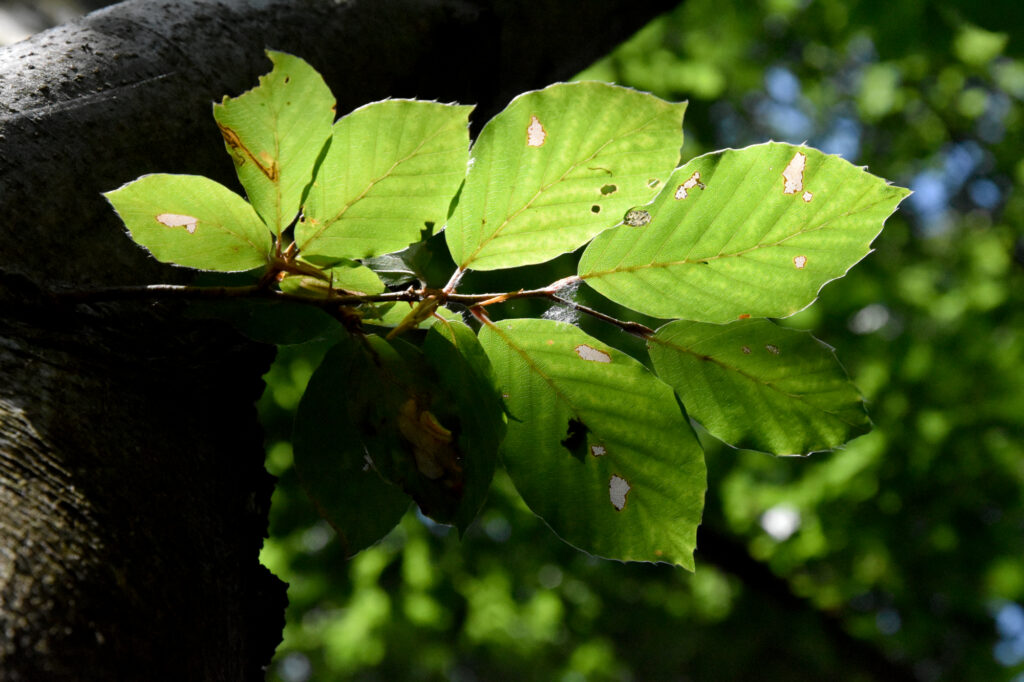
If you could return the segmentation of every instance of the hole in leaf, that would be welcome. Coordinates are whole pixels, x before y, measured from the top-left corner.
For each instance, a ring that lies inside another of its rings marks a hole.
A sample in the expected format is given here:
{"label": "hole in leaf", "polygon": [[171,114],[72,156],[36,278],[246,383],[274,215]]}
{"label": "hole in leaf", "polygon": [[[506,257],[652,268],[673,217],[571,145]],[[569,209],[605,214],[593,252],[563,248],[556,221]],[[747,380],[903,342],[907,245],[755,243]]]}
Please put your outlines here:
{"label": "hole in leaf", "polygon": [[623,219],[623,222],[628,225],[635,227],[641,227],[646,225],[651,222],[651,216],[646,210],[633,208],[627,211]]}
{"label": "hole in leaf", "polygon": [[652,189],[656,188],[660,183],[660,180],[656,179],[657,178],[652,178],[647,181],[647,186]]}
{"label": "hole in leaf", "polygon": [[163,225],[167,227],[185,227],[189,234],[195,234],[199,221],[196,217],[180,214],[164,213],[156,216],[156,220]]}
{"label": "hole in leaf", "polygon": [[614,508],[618,511],[622,511],[626,505],[627,497],[631,487],[627,480],[617,475],[612,475],[609,482],[609,494],[610,500]]}
{"label": "hole in leaf", "polygon": [[678,186],[674,194],[674,198],[677,200],[687,199],[689,190],[691,190],[695,187],[698,187],[702,190],[706,188],[706,185],[700,181],[700,173],[696,170],[688,180]]}
{"label": "hole in leaf", "polygon": [[539,147],[543,145],[546,139],[547,134],[536,115],[532,115],[527,131],[527,145],[533,147]]}
{"label": "hole in leaf", "polygon": [[606,196],[615,193],[618,189],[616,185],[612,184],[607,184],[602,186],[600,190],[602,195]]}
{"label": "hole in leaf", "polygon": [[793,258],[794,265],[796,269],[802,269],[806,266],[808,258],[804,255],[799,255]]}
{"label": "hole in leaf", "polygon": [[596,214],[600,213],[601,209],[602,208],[598,205],[596,204],[591,207],[591,212],[595,214]]}
{"label": "hole in leaf", "polygon": [[812,201],[813,195],[810,191],[806,191],[802,196],[803,202],[808,203]]}
{"label": "hole in leaf", "polygon": [[591,454],[595,457],[599,457],[607,454],[607,450],[603,445],[599,444],[594,444],[590,446]]}
{"label": "hole in leaf", "polygon": [[585,424],[581,421],[575,418],[570,418],[568,424],[566,438],[560,441],[560,444],[567,449],[572,456],[582,462],[585,461],[586,449],[586,435],[588,430]]}
{"label": "hole in leaf", "polygon": [[796,153],[784,170],[782,174],[784,181],[783,194],[794,194],[803,190],[803,176],[806,165],[806,155],[800,152]]}
{"label": "hole in leaf", "polygon": [[602,363],[611,363],[611,355],[602,350],[594,348],[586,344],[582,344],[575,348],[576,352],[580,358],[584,360]]}

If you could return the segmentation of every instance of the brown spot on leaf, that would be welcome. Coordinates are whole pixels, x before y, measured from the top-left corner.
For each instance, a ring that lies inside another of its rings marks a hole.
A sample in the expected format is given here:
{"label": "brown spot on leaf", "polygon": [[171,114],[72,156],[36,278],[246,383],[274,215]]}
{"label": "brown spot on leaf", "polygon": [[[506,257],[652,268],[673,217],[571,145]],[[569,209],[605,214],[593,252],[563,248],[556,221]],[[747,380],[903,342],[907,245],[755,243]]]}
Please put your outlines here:
{"label": "brown spot on leaf", "polygon": [[741,350],[743,354],[750,354],[751,350],[749,346],[743,346],[742,345]]}
{"label": "brown spot on leaf", "polygon": [[188,215],[168,213],[160,214],[155,217],[158,222],[167,227],[185,227],[189,234],[195,234],[198,224],[198,218]]}
{"label": "brown spot on leaf", "polygon": [[772,344],[767,344],[765,347],[766,350],[774,355],[780,355],[780,349],[776,346]]}
{"label": "brown spot on leaf", "polygon": [[609,494],[610,500],[614,508],[618,511],[622,511],[626,505],[628,494],[631,488],[627,480],[614,473],[609,480]]}
{"label": "brown spot on leaf", "polygon": [[803,190],[803,176],[806,165],[806,155],[800,152],[796,152],[794,156],[787,165],[782,174],[784,181],[783,194],[794,194]]}
{"label": "brown spot on leaf", "polygon": [[751,318],[750,314],[740,314],[739,316],[738,314],[738,319],[742,320]]}
{"label": "brown spot on leaf", "polygon": [[533,147],[539,147],[545,144],[547,133],[536,115],[532,115],[527,131],[527,145]]}
{"label": "brown spot on leaf", "polygon": [[447,472],[456,473],[461,471],[458,461],[458,452],[453,442],[453,433],[443,426],[432,413],[421,407],[415,398],[410,398],[401,406],[397,419],[399,430],[404,439],[412,446],[413,454],[418,471],[425,477],[431,480],[441,479]]}
{"label": "brown spot on leaf", "polygon": [[217,122],[218,127],[234,159],[238,165],[243,165],[248,158],[270,180],[276,182],[279,176],[279,166],[266,151],[261,152],[260,156],[263,160],[258,159],[242,142],[238,134],[232,129]]}
{"label": "brown spot on leaf", "polygon": [[594,348],[586,344],[577,345],[575,349],[578,356],[584,360],[602,363],[611,363],[611,358],[610,354],[602,350]]}
{"label": "brown spot on leaf", "polygon": [[706,188],[706,184],[700,182],[700,173],[696,170],[686,181],[678,186],[673,197],[677,200],[687,199],[689,190],[692,190],[695,186],[703,190]]}
{"label": "brown spot on leaf", "polygon": [[796,269],[803,269],[806,265],[808,259],[806,255],[798,255],[793,258],[794,265]]}

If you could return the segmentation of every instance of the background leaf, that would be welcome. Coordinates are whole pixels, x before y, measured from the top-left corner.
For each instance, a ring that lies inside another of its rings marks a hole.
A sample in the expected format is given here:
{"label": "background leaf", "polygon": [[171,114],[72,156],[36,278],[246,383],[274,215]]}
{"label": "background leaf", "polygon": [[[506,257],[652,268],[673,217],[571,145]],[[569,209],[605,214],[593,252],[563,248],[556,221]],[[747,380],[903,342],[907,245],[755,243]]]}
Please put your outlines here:
{"label": "background leaf", "polygon": [[234,164],[240,181],[257,212],[275,234],[280,234],[298,215],[304,192],[310,184],[316,162],[331,134],[331,125],[334,118],[335,99],[320,75],[302,59],[280,52],[266,51],[274,66],[270,73],[260,77],[258,86],[235,98],[225,97],[221,103],[213,105],[214,115]]}
{"label": "background leaf", "polygon": [[303,218],[296,227],[296,240],[304,257],[318,255],[355,258],[375,256],[399,250],[418,240],[426,223],[443,224],[451,202],[464,176],[469,145],[468,117],[472,107],[411,100],[387,100],[366,105],[339,120],[334,126],[332,142],[318,171],[305,206]]}
{"label": "background leaf", "polygon": [[519,96],[485,126],[473,148],[471,166],[458,202],[445,230],[449,248],[459,267],[489,270],[542,262],[581,246],[602,230],[619,222],[627,208],[650,200],[679,159],[685,104],[673,104],[644,93],[602,83],[562,83]]}
{"label": "background leaf", "polygon": [[723,323],[745,317],[786,317],[811,304],[824,284],[842,276],[867,254],[884,221],[909,193],[838,158],[810,148],[774,143],[703,155],[676,170],[657,199],[648,208],[652,221],[641,227],[624,225],[602,234],[589,245],[580,261],[579,274],[590,286],[614,301],[651,316]]}
{"label": "background leaf", "polygon": [[439,385],[449,393],[449,410],[452,414],[452,423],[458,422],[458,446],[464,457],[465,485],[461,502],[454,516],[454,523],[463,533],[476,516],[486,497],[497,462],[499,446],[505,435],[504,409],[501,397],[496,387],[490,362],[473,331],[460,320],[431,325],[423,347],[426,358],[437,373]]}
{"label": "background leaf", "polygon": [[133,240],[147,249],[157,260],[200,269],[232,272],[249,270],[265,265],[272,246],[272,239],[264,224],[245,200],[224,186],[206,177],[190,175],[150,174],[104,194],[127,227]]}
{"label": "background leaf", "polygon": [[297,411],[293,439],[295,465],[303,486],[321,513],[336,530],[346,556],[351,556],[380,539],[397,523],[409,505],[409,497],[397,486],[383,479],[369,458],[380,456],[373,439],[367,437],[363,418],[381,389],[370,359],[362,347],[346,334],[328,353],[310,379]]}
{"label": "background leaf", "polygon": [[367,295],[379,294],[385,290],[384,284],[375,272],[362,264],[346,259],[340,259],[323,268],[322,273],[328,279],[322,279],[307,275],[289,275],[279,282],[279,286],[282,291],[299,294],[321,295],[332,289]]}
{"label": "background leaf", "polygon": [[745,320],[722,326],[677,320],[666,325],[647,341],[656,374],[676,390],[691,416],[715,436],[736,447],[759,450],[775,454],[802,454],[835,448],[871,428],[860,395],[837,360],[832,349],[806,332],[783,328],[766,320]]}
{"label": "background leaf", "polygon": [[505,465],[527,505],[567,542],[597,556],[634,561],[668,561],[694,570],[693,555],[706,482],[702,451],[670,388],[653,376],[639,362],[589,336],[571,325],[550,320],[505,320],[481,329],[480,341],[492,362],[512,417],[502,450]]}

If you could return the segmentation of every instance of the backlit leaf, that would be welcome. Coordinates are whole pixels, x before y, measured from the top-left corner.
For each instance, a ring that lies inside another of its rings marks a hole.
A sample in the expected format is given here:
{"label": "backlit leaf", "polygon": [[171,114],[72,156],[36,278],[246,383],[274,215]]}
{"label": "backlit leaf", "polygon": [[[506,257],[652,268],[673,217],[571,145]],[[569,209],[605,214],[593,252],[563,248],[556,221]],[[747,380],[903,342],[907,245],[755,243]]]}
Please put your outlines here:
{"label": "backlit leaf", "polygon": [[656,373],[676,390],[690,414],[713,435],[736,447],[759,450],[775,454],[802,454],[835,448],[871,428],[859,393],[835,357],[833,350],[806,332],[783,328],[766,320],[748,320],[722,325],[683,321],[668,323],[647,341]]}
{"label": "backlit leaf", "polygon": [[627,208],[650,201],[679,159],[685,104],[672,104],[650,95],[603,83],[562,83],[519,96],[485,126],[472,150],[471,166],[457,206],[446,227],[446,238],[456,263],[464,269],[490,270],[543,262],[581,246],[601,231],[621,221]]}
{"label": "backlit leaf", "polygon": [[315,164],[331,134],[335,100],[321,76],[303,59],[279,52],[267,51],[274,66],[270,73],[260,77],[258,86],[235,98],[225,97],[221,103],[214,105],[214,116],[241,183],[257,212],[274,234],[280,234],[297,216],[305,191],[311,182]]}
{"label": "backlit leaf", "polygon": [[426,223],[443,225],[451,202],[465,174],[469,143],[468,118],[471,107],[410,100],[387,100],[367,105],[342,118],[334,125],[332,142],[318,171],[305,206],[303,218],[296,227],[296,241],[303,256],[322,255],[337,257],[366,258],[399,250],[418,240]]}
{"label": "backlit leaf", "polygon": [[249,203],[226,187],[203,176],[153,174],[144,176],[104,195],[111,203],[127,227],[133,240],[147,249],[158,260],[199,269],[231,272],[248,270],[266,265],[272,246],[271,235]]}
{"label": "backlit leaf", "polygon": [[588,246],[580,260],[579,275],[594,289],[616,302],[653,317],[722,322],[749,317],[786,317],[811,304],[824,284],[843,275],[870,251],[870,244],[907,192],[839,158],[805,147],[772,143],[704,155],[677,169],[655,201],[646,208],[652,219],[643,226],[623,225],[603,233]]}
{"label": "backlit leaf", "polygon": [[504,463],[524,500],[564,541],[595,555],[623,560],[677,563],[692,570],[697,527],[700,521],[706,484],[702,451],[670,388],[632,358],[604,344],[571,325],[552,321],[519,319],[499,322],[481,329],[480,341],[491,360],[511,416],[502,450]]}

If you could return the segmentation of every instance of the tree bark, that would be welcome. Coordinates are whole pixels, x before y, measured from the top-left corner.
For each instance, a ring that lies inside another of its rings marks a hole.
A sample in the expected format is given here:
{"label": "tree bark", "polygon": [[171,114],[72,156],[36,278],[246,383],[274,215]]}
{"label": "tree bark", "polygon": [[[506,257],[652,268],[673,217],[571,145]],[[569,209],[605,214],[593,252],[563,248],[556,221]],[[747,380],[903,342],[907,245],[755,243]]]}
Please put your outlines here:
{"label": "tree bark", "polygon": [[600,3],[502,0],[236,0],[208,1],[130,0],[0,50],[0,505],[0,680],[261,680],[283,625],[284,586],[258,564],[273,481],[265,471],[255,408],[273,349],[245,341],[219,322],[187,320],[178,303],[57,306],[46,293],[55,289],[186,280],[189,272],[157,264],[129,240],[101,193],[149,172],[202,173],[238,188],[211,115],[210,102],[249,89],[270,66],[262,51],[268,47],[303,56],[322,72],[338,99],[338,114],[386,96],[477,103],[477,128],[518,92],[569,77],[673,3],[667,0],[617,0]]}

